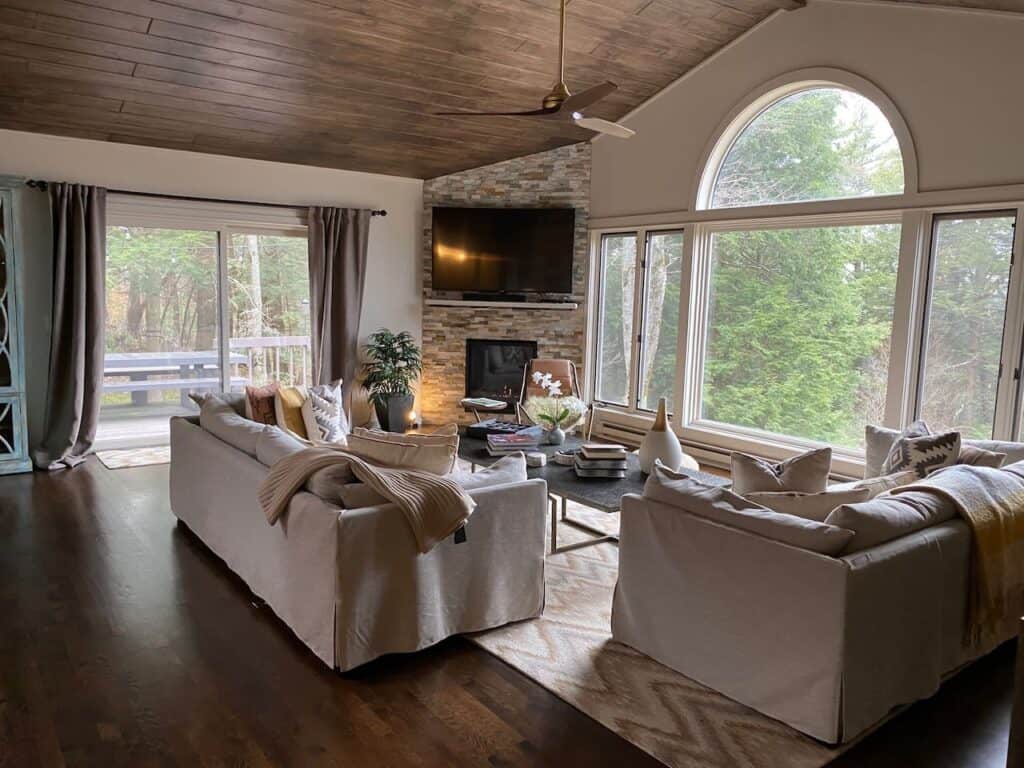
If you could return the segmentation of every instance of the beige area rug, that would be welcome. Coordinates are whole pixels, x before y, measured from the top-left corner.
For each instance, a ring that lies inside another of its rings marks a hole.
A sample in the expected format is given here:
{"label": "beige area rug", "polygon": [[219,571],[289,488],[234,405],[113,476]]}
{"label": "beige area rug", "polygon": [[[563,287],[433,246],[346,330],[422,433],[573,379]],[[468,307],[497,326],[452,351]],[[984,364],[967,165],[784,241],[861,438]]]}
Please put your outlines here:
{"label": "beige area rug", "polygon": [[[681,768],[819,768],[844,751],[829,748],[776,721],[738,704],[633,650],[610,639],[610,618],[612,595],[617,576],[618,552],[616,544],[607,543],[548,557],[546,569],[546,605],[543,617],[478,634],[470,639],[578,709],[670,767]],[[615,529],[618,517],[570,506],[570,517]],[[580,540],[585,535],[564,524],[559,529],[559,544]]]}
{"label": "beige area rug", "polygon": [[103,465],[109,469],[118,469],[163,464],[170,462],[170,446],[160,446],[146,448],[109,450],[96,452],[97,457]]}

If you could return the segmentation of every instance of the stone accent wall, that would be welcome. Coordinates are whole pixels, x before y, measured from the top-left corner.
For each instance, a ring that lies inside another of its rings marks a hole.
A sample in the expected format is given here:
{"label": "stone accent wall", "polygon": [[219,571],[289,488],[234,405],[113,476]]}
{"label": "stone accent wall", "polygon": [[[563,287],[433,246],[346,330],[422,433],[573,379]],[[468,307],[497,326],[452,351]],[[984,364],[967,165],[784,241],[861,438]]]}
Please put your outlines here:
{"label": "stone accent wall", "polygon": [[[424,367],[418,406],[425,424],[472,420],[458,405],[464,394],[465,342],[466,338],[537,340],[539,357],[571,358],[577,365],[583,382],[584,327],[586,314],[587,252],[591,155],[590,143],[581,143],[425,181],[423,188],[424,210],[423,262],[424,266],[424,310],[422,328]],[[573,301],[580,303],[577,310],[500,309],[473,307],[429,306],[426,299],[448,297],[433,293],[431,285],[432,242],[431,209],[435,205],[528,207],[569,206],[576,208],[573,277]]]}

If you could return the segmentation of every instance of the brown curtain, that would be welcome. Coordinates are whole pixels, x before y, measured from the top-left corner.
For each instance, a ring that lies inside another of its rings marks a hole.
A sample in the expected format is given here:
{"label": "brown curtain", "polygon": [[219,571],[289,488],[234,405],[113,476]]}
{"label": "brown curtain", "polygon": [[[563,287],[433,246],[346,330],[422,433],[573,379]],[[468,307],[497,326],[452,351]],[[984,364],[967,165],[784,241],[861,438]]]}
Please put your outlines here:
{"label": "brown curtain", "polygon": [[371,210],[365,209],[310,207],[308,218],[311,336],[313,379],[316,384],[328,384],[342,378],[346,406],[350,406],[357,368],[359,323],[365,282],[368,240]]}
{"label": "brown curtain", "polygon": [[33,452],[34,463],[43,470],[79,464],[92,449],[99,415],[104,365],[106,190],[97,187],[64,183],[50,183],[49,188],[53,234],[53,275],[49,372],[43,439]]}

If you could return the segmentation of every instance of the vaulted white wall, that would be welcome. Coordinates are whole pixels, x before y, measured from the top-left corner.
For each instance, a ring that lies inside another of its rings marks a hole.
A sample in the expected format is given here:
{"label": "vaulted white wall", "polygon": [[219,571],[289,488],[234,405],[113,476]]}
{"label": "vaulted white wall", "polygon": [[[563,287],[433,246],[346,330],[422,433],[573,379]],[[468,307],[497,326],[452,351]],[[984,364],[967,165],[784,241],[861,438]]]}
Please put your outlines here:
{"label": "vaulted white wall", "polygon": [[764,83],[796,70],[823,67],[844,69],[872,82],[892,100],[907,122],[918,155],[920,192],[1024,183],[1024,83],[1024,14],[998,14],[921,6],[828,0],[810,0],[807,7],[775,16],[665,90],[623,122],[638,133],[628,141],[604,137],[594,142],[591,193],[591,219],[611,216],[690,210],[704,155],[727,117]]}

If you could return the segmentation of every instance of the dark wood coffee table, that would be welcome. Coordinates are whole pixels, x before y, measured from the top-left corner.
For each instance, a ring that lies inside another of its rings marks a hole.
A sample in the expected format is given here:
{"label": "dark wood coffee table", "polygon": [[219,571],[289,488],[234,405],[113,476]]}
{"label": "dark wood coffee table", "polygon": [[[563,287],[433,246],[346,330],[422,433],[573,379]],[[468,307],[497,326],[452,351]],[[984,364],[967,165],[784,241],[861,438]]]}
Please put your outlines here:
{"label": "dark wood coffee table", "polygon": [[[560,450],[580,447],[584,441],[576,436],[568,436],[562,446],[541,445],[537,450],[549,456],[545,467],[527,469],[528,478],[540,478],[546,480],[551,508],[551,553],[568,551],[608,541],[617,541],[618,537],[607,533],[582,521],[570,518],[567,513],[567,504],[570,500],[606,513],[614,513],[620,510],[622,496],[630,493],[641,494],[647,477],[640,470],[639,461],[635,453],[630,453],[627,458],[629,467],[624,479],[579,478],[572,467],[554,463],[552,456]],[[460,430],[459,458],[474,466],[488,466],[498,459],[487,452],[485,439],[467,437],[464,430]],[[567,524],[594,535],[592,539],[558,548],[557,543],[557,526],[559,518]],[[720,477],[699,471],[681,470],[687,474],[705,483],[716,485],[727,485],[728,481]]]}

